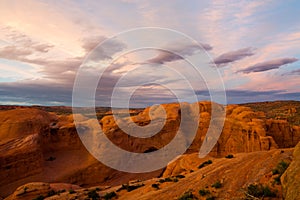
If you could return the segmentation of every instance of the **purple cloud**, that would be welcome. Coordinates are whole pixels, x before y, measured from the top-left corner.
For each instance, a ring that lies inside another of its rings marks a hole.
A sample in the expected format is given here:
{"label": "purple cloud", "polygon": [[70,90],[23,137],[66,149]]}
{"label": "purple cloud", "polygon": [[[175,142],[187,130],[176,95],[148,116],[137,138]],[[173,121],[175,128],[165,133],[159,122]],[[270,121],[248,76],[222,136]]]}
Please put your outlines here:
{"label": "purple cloud", "polygon": [[299,59],[295,58],[278,58],[280,59],[275,59],[259,63],[256,64],[248,67],[244,69],[237,71],[238,73],[240,72],[248,74],[249,73],[258,72],[269,71],[267,70],[277,69],[284,65],[296,62]]}
{"label": "purple cloud", "polygon": [[254,55],[254,49],[249,47],[247,48],[245,48],[234,51],[232,51],[222,54],[214,59],[214,63],[218,66],[221,66],[228,63],[234,62],[238,60],[240,60],[246,57],[248,57]]}
{"label": "purple cloud", "polygon": [[159,54],[155,57],[151,59],[150,59],[146,62],[152,63],[163,64],[167,62],[171,62],[184,59],[183,56],[189,56],[194,54],[194,53],[202,48],[207,51],[212,50],[212,47],[208,44],[204,44],[196,45],[198,44],[189,45],[179,44],[175,46],[173,45],[171,45],[167,48],[165,48],[171,50],[169,51],[159,50]]}

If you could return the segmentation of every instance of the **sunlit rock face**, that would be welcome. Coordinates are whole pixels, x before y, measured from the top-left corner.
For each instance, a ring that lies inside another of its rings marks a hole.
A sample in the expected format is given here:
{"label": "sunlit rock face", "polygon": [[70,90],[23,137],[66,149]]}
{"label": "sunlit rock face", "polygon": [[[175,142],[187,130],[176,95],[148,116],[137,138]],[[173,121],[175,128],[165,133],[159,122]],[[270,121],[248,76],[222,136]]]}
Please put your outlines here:
{"label": "sunlit rock face", "polygon": [[[144,179],[161,175],[163,168],[152,173],[132,174],[118,171],[106,166],[97,160],[88,152],[77,134],[72,115],[48,112],[33,108],[16,108],[11,110],[0,111],[0,169],[0,196],[6,196],[12,192],[19,186],[26,183],[35,181],[52,182],[58,181],[72,183],[83,186],[87,186],[99,184],[109,185],[121,184],[132,179]],[[295,146],[300,139],[299,126],[291,125],[285,120],[265,119],[265,112],[255,112],[248,107],[236,105],[223,106],[209,102],[199,102],[199,119],[195,137],[185,154],[198,152],[205,139],[211,120],[211,109],[213,104],[217,109],[226,111],[226,119],[220,137],[209,155],[216,157],[221,157],[231,153],[254,152]],[[142,111],[136,112],[130,117],[121,117],[121,120],[125,125],[131,121],[141,127],[150,126],[150,130],[154,130],[157,125],[162,126],[157,133],[149,138],[141,138],[128,135],[118,125],[112,115],[106,114],[99,120],[99,124],[105,134],[111,142],[124,150],[139,153],[148,153],[160,149],[171,142],[177,133],[181,122],[182,111],[178,103],[160,105],[164,111],[159,108],[146,108]],[[83,116],[76,116],[81,118],[88,125],[88,119]],[[194,120],[191,113],[190,121]],[[192,105],[185,105],[191,108],[192,113]],[[216,118],[213,120],[222,120],[220,115],[220,119]],[[184,137],[182,141],[186,141]]]}
{"label": "sunlit rock face", "polygon": [[283,195],[285,199],[289,200],[300,199],[300,189],[299,191],[300,185],[300,181],[299,183],[300,177],[300,143],[297,144],[295,148],[293,154],[293,160],[286,171],[285,172],[282,176],[281,179],[281,181],[283,189]]}

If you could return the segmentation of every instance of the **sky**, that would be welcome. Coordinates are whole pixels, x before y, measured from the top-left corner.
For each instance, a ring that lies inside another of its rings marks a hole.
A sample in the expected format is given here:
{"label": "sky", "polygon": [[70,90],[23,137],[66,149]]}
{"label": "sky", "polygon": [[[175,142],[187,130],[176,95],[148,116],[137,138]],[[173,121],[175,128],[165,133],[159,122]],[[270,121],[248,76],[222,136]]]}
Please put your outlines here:
{"label": "sky", "polygon": [[[300,2],[296,0],[261,0],[224,1],[218,0],[188,1],[176,0],[172,1],[120,0],[103,1],[99,0],[74,1],[68,0],[39,1],[35,0],[0,0],[0,104],[33,105],[72,105],[72,95],[75,79],[81,66],[85,66],[92,58],[97,58],[103,73],[95,91],[96,104],[100,106],[110,106],[112,95],[118,81],[124,83],[117,94],[119,101],[129,98],[132,107],[142,107],[154,104],[181,101],[193,101],[188,88],[190,84],[198,100],[210,100],[208,85],[215,90],[222,83],[225,89],[228,104],[238,103],[281,100],[300,100],[300,23],[299,18]],[[124,32],[141,27],[159,27],[164,29],[177,31],[181,35],[186,35],[202,47],[202,51],[195,47],[195,43],[184,42],[177,38],[144,33],[133,35],[130,40],[130,44],[122,41]],[[207,55],[201,61],[211,59],[206,63],[195,63],[200,71],[214,69],[220,76],[218,81],[215,75],[196,76],[184,58]],[[142,40],[152,39],[157,36],[154,43],[163,49],[145,49],[124,53],[130,47]],[[111,61],[110,65],[104,69],[102,65]],[[98,69],[90,73],[95,77]],[[101,47],[101,42],[107,44]],[[221,98],[220,103],[225,103]],[[117,59],[113,60],[117,54]]]}

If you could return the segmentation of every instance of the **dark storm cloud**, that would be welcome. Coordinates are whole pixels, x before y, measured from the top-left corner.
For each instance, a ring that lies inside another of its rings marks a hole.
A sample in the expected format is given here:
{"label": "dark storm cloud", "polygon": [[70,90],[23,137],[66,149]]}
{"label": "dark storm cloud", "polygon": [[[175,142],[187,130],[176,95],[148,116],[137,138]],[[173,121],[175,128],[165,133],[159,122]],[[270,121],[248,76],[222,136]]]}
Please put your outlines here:
{"label": "dark storm cloud", "polygon": [[275,69],[277,69],[284,65],[296,62],[299,59],[295,58],[278,58],[280,59],[275,59],[259,63],[256,64],[248,67],[244,69],[237,71],[238,72],[247,73],[245,74],[256,72],[261,72],[270,70]]}
{"label": "dark storm cloud", "polygon": [[223,66],[221,65],[226,64],[240,60],[246,57],[248,57],[254,55],[254,49],[249,47],[247,48],[245,48],[234,51],[232,51],[222,54],[219,56],[215,58],[213,62],[218,66]]}
{"label": "dark storm cloud", "polygon": [[148,63],[152,63],[163,64],[167,62],[171,62],[185,59],[182,57],[192,55],[197,51],[201,50],[201,46],[204,50],[208,51],[212,49],[212,48],[210,45],[206,44],[200,44],[200,46],[196,44],[191,45],[177,44],[176,46],[173,44],[168,47],[165,48],[169,50],[159,50],[159,54],[155,57],[147,61]]}

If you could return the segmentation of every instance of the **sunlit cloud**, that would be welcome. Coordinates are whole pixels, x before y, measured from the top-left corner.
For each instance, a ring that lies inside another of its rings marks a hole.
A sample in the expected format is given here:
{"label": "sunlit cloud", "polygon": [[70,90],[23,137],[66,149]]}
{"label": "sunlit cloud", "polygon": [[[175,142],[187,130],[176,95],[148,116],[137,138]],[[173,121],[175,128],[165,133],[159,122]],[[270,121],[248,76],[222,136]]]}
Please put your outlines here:
{"label": "sunlit cloud", "polygon": [[[125,49],[127,45],[120,41],[111,43],[107,42],[105,47],[93,51],[99,44],[123,31],[142,26],[153,26],[177,30],[194,39],[209,55],[220,71],[226,87],[229,103],[234,103],[250,101],[272,100],[289,98],[294,99],[299,98],[299,87],[300,75],[298,61],[300,54],[300,35],[298,15],[300,6],[298,2],[294,0],[288,5],[283,1],[255,1],[192,1],[188,3],[183,1],[175,1],[171,3],[166,1],[126,0],[117,2],[99,1],[93,1],[81,2],[68,0],[56,2],[29,0],[24,3],[14,0],[9,1],[1,1],[0,6],[1,15],[0,24],[0,103],[14,102],[18,104],[25,104],[70,105],[73,85],[77,71],[88,54],[95,61],[102,61],[110,58],[117,53]],[[149,79],[174,88],[182,94],[186,92],[181,79],[172,77],[170,73],[157,74],[157,69],[169,66],[181,73],[185,71],[184,56],[197,55],[197,46],[187,45],[175,40],[170,44],[165,44],[167,49],[172,51],[157,50],[146,52],[133,52],[129,55],[124,55],[108,67],[99,83],[96,96],[106,99],[111,95],[114,86],[122,76],[136,71],[132,82],[128,81],[123,88],[124,95],[142,79],[148,75]],[[172,102],[176,99],[161,87],[154,85],[147,85],[141,87],[135,94],[134,101],[138,106],[143,106],[161,102]],[[206,85],[202,80],[197,80],[192,73],[189,81],[198,86],[199,91]],[[199,94],[199,100],[209,98],[205,92]],[[145,65],[154,65],[146,69]],[[207,77],[209,82],[215,82]],[[282,9],[283,4],[287,9]]]}

